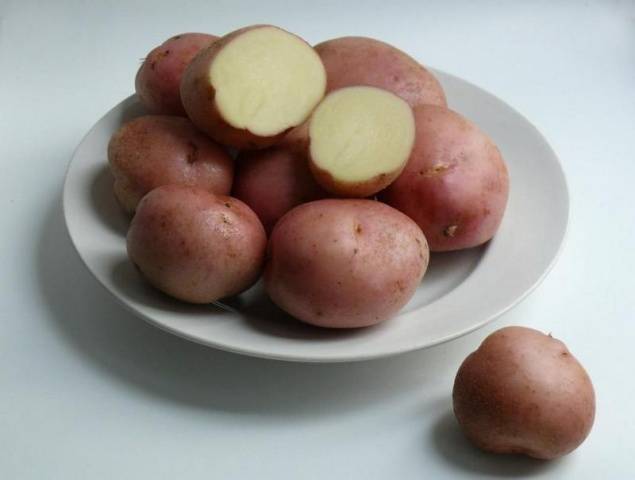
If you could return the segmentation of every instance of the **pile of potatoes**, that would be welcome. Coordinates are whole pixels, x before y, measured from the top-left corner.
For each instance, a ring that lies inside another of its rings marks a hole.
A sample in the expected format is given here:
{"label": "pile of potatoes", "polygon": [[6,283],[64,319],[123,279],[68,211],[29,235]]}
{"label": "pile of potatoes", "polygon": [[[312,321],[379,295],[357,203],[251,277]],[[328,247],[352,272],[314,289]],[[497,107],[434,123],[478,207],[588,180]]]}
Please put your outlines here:
{"label": "pile of potatoes", "polygon": [[[178,300],[203,304],[241,293],[263,276],[265,289],[272,301],[295,318],[321,327],[350,328],[369,326],[393,317],[411,298],[426,272],[430,253],[470,248],[491,240],[499,226],[507,203],[509,184],[507,168],[495,143],[468,119],[447,108],[446,97],[437,79],[409,55],[379,40],[356,37],[335,38],[312,47],[297,36],[274,26],[256,25],[219,37],[197,33],[178,34],[150,52],[136,74],[137,97],[150,114],[132,120],[113,135],[107,151],[117,200],[133,216],[127,236],[128,256],[151,285]],[[466,436],[481,449],[498,453],[522,453],[542,459],[555,458],[574,450],[588,436],[595,414],[595,396],[588,374],[560,341],[531,329],[515,327],[498,330],[464,361],[455,379],[453,397],[455,415]]]}
{"label": "pile of potatoes", "polygon": [[471,122],[448,108],[442,86],[430,72],[401,50],[375,39],[356,37],[337,38],[312,46],[296,35],[267,24],[239,29],[222,37],[192,32],[172,37],[149,53],[136,75],[137,97],[149,113],[125,124],[113,135],[107,150],[114,181],[114,192],[121,206],[133,216],[127,238],[128,256],[151,285],[182,302],[209,303],[245,291],[262,276],[267,294],[281,308],[304,323],[333,328],[365,327],[391,318],[409,301],[426,272],[430,252],[476,247],[491,239],[501,222],[508,196],[508,173],[500,152],[490,138]]}

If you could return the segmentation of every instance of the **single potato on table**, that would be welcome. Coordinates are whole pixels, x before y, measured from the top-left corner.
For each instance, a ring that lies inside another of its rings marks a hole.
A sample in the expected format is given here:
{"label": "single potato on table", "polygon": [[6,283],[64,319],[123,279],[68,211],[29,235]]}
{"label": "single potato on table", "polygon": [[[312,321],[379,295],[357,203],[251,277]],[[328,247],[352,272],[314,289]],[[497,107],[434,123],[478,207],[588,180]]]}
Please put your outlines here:
{"label": "single potato on table", "polygon": [[464,433],[479,448],[493,453],[522,454],[541,459],[557,458],[572,451],[582,443],[590,432],[595,417],[595,396],[592,383],[585,370],[561,341],[533,329],[521,327],[508,327],[499,330],[487,337],[478,349],[467,357],[459,369],[454,383],[453,398],[455,415]]}
{"label": "single potato on table", "polygon": [[308,123],[310,168],[317,182],[327,191],[337,196],[348,197],[368,197],[380,191],[398,177],[409,158],[415,139],[415,123],[412,109],[403,99],[385,90],[364,86],[342,88],[327,95],[314,111]]}
{"label": "single potato on table", "polygon": [[401,97],[412,107],[428,104],[443,106],[447,106],[445,94],[439,82],[433,75],[414,59],[402,51],[386,43],[371,38],[359,37],[342,37],[323,42],[314,47],[326,67],[328,83],[327,92],[350,86],[367,85],[387,90]]}
{"label": "single potato on table", "polygon": [[232,190],[232,195],[241,200],[253,209],[260,219],[266,231],[270,233],[277,221],[290,210],[300,204],[326,197],[327,193],[319,186],[313,177],[309,168],[306,155],[291,148],[280,146],[275,146],[264,150],[244,151],[240,153],[237,159],[237,166],[235,178]]}
{"label": "single potato on table", "polygon": [[177,299],[193,303],[211,303],[221,298],[237,294],[250,287],[259,277],[263,265],[266,246],[266,234],[255,213],[241,201],[227,196],[213,194],[203,189],[179,185],[166,185],[153,190],[143,198],[132,221],[127,237],[127,248],[129,257],[149,283],[161,291]]}
{"label": "single potato on table", "polygon": [[188,115],[194,124],[220,143],[240,149],[263,148],[277,143],[288,131],[304,122],[324,95],[326,86],[326,73],[320,58],[310,45],[297,36],[274,26],[259,25],[244,28],[226,35],[198,54],[185,70],[180,87],[182,101]]}
{"label": "single potato on table", "polygon": [[186,115],[182,104],[180,94],[180,85],[182,74],[189,63],[200,50],[208,46],[219,37],[202,33],[183,33],[170,38],[150,52],[144,60],[136,75],[135,82],[136,92],[141,103],[150,113],[174,115]]}
{"label": "single potato on table", "polygon": [[462,249],[481,245],[493,237],[501,223],[507,202],[509,189],[509,178],[507,168],[499,150],[491,139],[474,124],[457,113],[442,107],[428,105],[415,108],[416,140],[410,157],[400,176],[380,194],[381,200],[406,214],[420,226],[427,238],[431,251],[445,251]]}
{"label": "single potato on table", "polygon": [[199,187],[218,194],[230,194],[233,176],[233,161],[225,150],[194,127],[188,119],[174,116],[147,115],[137,118],[123,125],[112,137],[108,146],[108,158],[111,171],[114,177],[114,189],[116,197],[125,210],[132,213],[143,196],[154,188],[168,184],[178,184]]}
{"label": "single potato on table", "polygon": [[277,223],[269,239],[267,264],[264,277],[266,290],[273,302],[297,319],[313,325],[335,328],[349,328],[369,326],[388,319],[397,313],[412,297],[427,268],[429,256],[426,240],[418,226],[406,216],[394,209],[377,201],[361,199],[324,199],[300,205],[289,212]]}

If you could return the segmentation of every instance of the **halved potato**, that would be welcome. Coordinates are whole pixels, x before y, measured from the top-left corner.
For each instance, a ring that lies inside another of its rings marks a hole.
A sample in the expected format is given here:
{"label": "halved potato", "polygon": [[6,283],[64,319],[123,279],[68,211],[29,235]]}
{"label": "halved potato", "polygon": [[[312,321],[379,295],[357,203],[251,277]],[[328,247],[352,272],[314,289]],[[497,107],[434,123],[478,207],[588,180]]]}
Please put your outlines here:
{"label": "halved potato", "polygon": [[367,197],[385,188],[398,176],[406,164],[414,143],[415,131],[414,115],[409,105],[397,95],[375,87],[355,86],[340,89],[329,94],[316,109],[309,123],[309,146],[311,170],[320,185],[333,194],[348,197]]}
{"label": "halved potato", "polygon": [[239,148],[262,148],[273,144],[292,128],[303,123],[324,95],[326,86],[326,73],[320,58],[310,45],[295,35],[274,26],[260,25],[241,29],[224,36],[194,58],[186,70],[181,83],[181,97],[186,111],[192,122],[220,143]]}

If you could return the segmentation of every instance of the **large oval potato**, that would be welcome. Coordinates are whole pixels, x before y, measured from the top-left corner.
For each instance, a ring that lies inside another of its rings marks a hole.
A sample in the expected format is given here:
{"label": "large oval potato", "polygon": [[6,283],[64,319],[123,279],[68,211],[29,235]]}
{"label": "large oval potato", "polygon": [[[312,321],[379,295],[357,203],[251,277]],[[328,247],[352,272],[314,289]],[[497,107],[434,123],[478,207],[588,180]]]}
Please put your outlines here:
{"label": "large oval potato", "polygon": [[327,193],[315,181],[308,165],[306,155],[292,148],[277,146],[262,150],[244,151],[240,153],[237,159],[237,168],[232,191],[232,195],[249,205],[259,217],[266,231],[270,233],[276,223],[283,215],[296,206],[311,201],[326,197]]}
{"label": "large oval potato", "polygon": [[444,251],[461,249],[480,245],[491,239],[500,225],[506,206],[509,188],[508,171],[500,152],[492,140],[475,125],[457,113],[441,107],[428,105],[414,108],[416,129],[415,142],[410,158],[401,175],[379,196],[382,200],[409,216],[420,226],[427,238],[431,251]]}
{"label": "large oval potato", "polygon": [[297,36],[279,28],[268,25],[258,25],[241,29],[226,35],[198,54],[188,66],[183,76],[180,89],[182,101],[188,115],[194,124],[220,143],[241,149],[263,148],[272,145],[281,139],[287,131],[303,123],[324,95],[326,86],[326,73],[320,58],[309,44]]}
{"label": "large oval potato", "polygon": [[233,177],[233,161],[226,151],[194,127],[188,119],[174,116],[149,115],[137,118],[123,125],[112,137],[108,146],[108,158],[111,171],[114,177],[114,189],[116,197],[125,210],[132,213],[143,196],[156,187],[167,184],[179,184],[200,187],[217,194],[229,194]]}
{"label": "large oval potato", "polygon": [[324,199],[300,205],[289,212],[277,223],[269,239],[267,264],[265,270],[265,287],[272,300],[280,307],[301,321],[324,327],[349,328],[372,325],[387,319],[397,313],[413,295],[427,268],[429,255],[425,237],[416,224],[403,214],[380,202],[362,199]]}
{"label": "large oval potato", "polygon": [[584,369],[561,341],[532,329],[521,327],[508,327],[496,331],[485,339],[479,348],[465,359],[456,376],[453,393],[454,412],[464,433],[478,448],[495,453],[519,453],[542,459],[551,459],[567,454],[579,446],[589,434],[595,417],[595,395],[591,380]]}
{"label": "large oval potato", "polygon": [[131,223],[127,238],[127,247],[129,258],[139,269],[142,274],[154,287],[175,298],[192,303],[209,303],[225,297],[237,294],[248,288],[257,280],[263,264],[266,245],[266,234],[255,213],[242,202],[234,198],[214,194],[202,189],[178,185],[166,185],[153,190],[143,198]]}
{"label": "large oval potato", "polygon": [[185,115],[185,111],[181,102],[180,91],[180,85],[182,74],[189,63],[200,50],[208,46],[219,37],[202,33],[183,33],[170,38],[150,52],[144,60],[137,73],[135,80],[135,89],[140,101],[149,112],[157,114]]}
{"label": "large oval potato", "polygon": [[348,86],[365,85],[377,87],[392,92],[407,101],[411,107],[428,104],[443,106],[447,106],[445,94],[439,82],[433,75],[414,59],[402,51],[386,43],[371,38],[359,37],[342,37],[323,42],[314,47],[326,67],[328,83],[327,92]]}

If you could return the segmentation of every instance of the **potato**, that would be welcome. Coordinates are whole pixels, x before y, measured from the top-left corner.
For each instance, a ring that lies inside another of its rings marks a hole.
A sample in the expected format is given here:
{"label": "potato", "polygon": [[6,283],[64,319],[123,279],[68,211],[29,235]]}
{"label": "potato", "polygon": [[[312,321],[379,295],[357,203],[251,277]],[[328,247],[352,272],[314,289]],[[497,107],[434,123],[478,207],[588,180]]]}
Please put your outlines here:
{"label": "potato", "polygon": [[272,145],[282,138],[288,130],[303,123],[324,95],[326,86],[326,74],[320,58],[304,40],[275,26],[260,25],[240,29],[214,42],[211,47],[199,53],[186,69],[181,85],[181,95],[186,112],[195,125],[219,142],[237,148],[262,148]]}
{"label": "potato", "polygon": [[309,153],[309,124],[310,116],[308,120],[289,131],[277,144],[285,148],[289,148],[308,157]]}
{"label": "potato", "polygon": [[291,148],[276,146],[264,150],[244,151],[239,154],[235,179],[233,186],[232,195],[244,202],[255,211],[268,234],[272,230],[276,222],[287,212],[296,206],[306,202],[326,197],[326,193],[315,181],[309,169],[306,156]]}
{"label": "potato", "polygon": [[300,205],[283,216],[276,225],[269,239],[268,256],[264,277],[266,290],[272,300],[281,308],[301,321],[318,326],[337,328],[349,328],[369,326],[388,319],[407,303],[417,288],[427,268],[429,255],[425,237],[416,224],[403,214],[377,201],[362,199],[324,199]]}
{"label": "potato", "polygon": [[318,183],[326,190],[338,196],[353,197],[367,197],[385,188],[399,175],[406,164],[414,143],[415,124],[412,110],[406,102],[390,92],[373,87],[359,86],[343,88],[328,94],[315,110],[309,122],[309,145],[310,167]]}
{"label": "potato", "polygon": [[427,238],[431,251],[444,251],[461,249],[480,245],[491,239],[500,225],[507,202],[509,187],[508,172],[500,152],[492,140],[469,121],[453,111],[441,107],[429,106],[415,107],[416,138],[414,148],[406,166],[401,174],[380,196],[382,200],[411,217],[420,226]]}
{"label": "potato", "polygon": [[142,105],[151,113],[160,114],[185,115],[185,111],[182,105],[179,91],[182,74],[189,63],[201,49],[208,46],[219,37],[201,33],[184,33],[172,37],[151,51],[144,60],[137,73],[135,81],[136,92]]}
{"label": "potato", "polygon": [[143,198],[132,221],[127,237],[127,247],[130,260],[138,267],[141,273],[154,287],[175,298],[192,303],[209,303],[225,297],[237,294],[248,288],[257,280],[262,268],[266,246],[266,234],[255,213],[241,201],[227,196],[213,194],[203,189],[179,185],[164,185],[153,190]]}
{"label": "potato", "polygon": [[426,104],[447,106],[445,94],[438,80],[427,70],[415,60],[397,48],[375,39],[360,37],[343,37],[330,40],[316,45],[315,49],[321,57],[327,72],[327,92],[344,87],[358,85],[368,85],[388,90],[404,99],[413,107]]}
{"label": "potato", "polygon": [[108,146],[108,156],[110,167],[114,177],[114,189],[116,197],[125,210],[132,213],[143,196],[156,187],[167,184],[180,184],[200,187],[217,194],[230,194],[233,176],[233,161],[227,152],[195,128],[188,119],[174,116],[149,116],[137,118],[123,125],[112,137]]}
{"label": "potato", "polygon": [[453,398],[455,415],[466,436],[479,448],[494,453],[518,453],[541,459],[551,459],[567,454],[579,446],[589,434],[595,416],[595,397],[591,380],[584,369],[561,341],[533,329],[521,327],[508,327],[499,330],[488,336],[478,349],[467,357],[459,369],[454,383]]}

